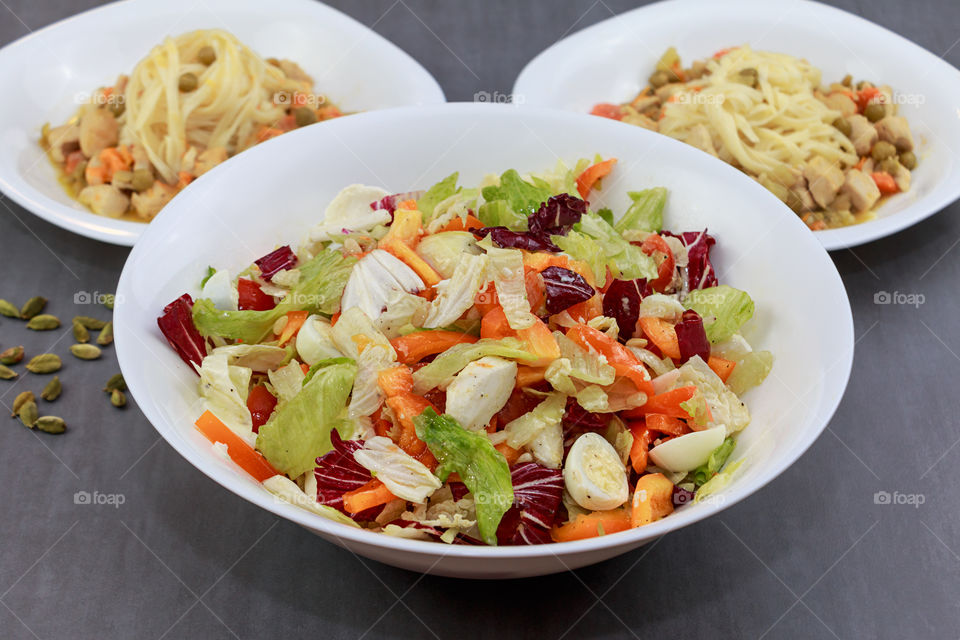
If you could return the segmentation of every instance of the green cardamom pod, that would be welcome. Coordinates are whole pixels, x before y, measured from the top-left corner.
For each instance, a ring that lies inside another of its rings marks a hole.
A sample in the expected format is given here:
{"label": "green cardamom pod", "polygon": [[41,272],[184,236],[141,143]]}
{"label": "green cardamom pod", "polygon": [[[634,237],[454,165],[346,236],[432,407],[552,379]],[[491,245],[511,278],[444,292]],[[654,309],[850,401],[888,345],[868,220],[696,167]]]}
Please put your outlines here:
{"label": "green cardamom pod", "polygon": [[14,305],[8,301],[4,299],[0,299],[0,315],[13,318],[20,318],[20,310]]}
{"label": "green cardamom pod", "polygon": [[76,316],[72,319],[74,323],[79,323],[89,330],[101,330],[106,325],[106,321],[101,320],[87,316]]}
{"label": "green cardamom pod", "polygon": [[111,394],[110,400],[112,405],[117,408],[121,408],[125,406],[127,401],[124,393],[118,389],[114,389]]}
{"label": "green cardamom pod", "polygon": [[54,376],[54,378],[46,385],[41,393],[41,398],[49,402],[52,402],[58,398],[62,391],[62,384],[58,376]]}
{"label": "green cardamom pod", "polygon": [[19,376],[16,372],[4,365],[0,364],[0,379],[5,380],[11,380],[16,378]]}
{"label": "green cardamom pod", "polygon": [[113,326],[112,322],[108,322],[101,331],[96,340],[97,344],[104,346],[111,344],[113,341]]}
{"label": "green cardamom pod", "polygon": [[28,401],[35,402],[35,394],[31,391],[23,391],[16,396],[13,403],[11,417],[16,417],[18,414],[21,407]]}
{"label": "green cardamom pod", "polygon": [[36,331],[42,331],[53,330],[59,328],[61,323],[58,317],[48,314],[42,314],[31,317],[27,324],[27,328]]}
{"label": "green cardamom pod", "polygon": [[26,366],[27,370],[37,374],[44,374],[53,373],[59,370],[62,366],[62,361],[58,355],[47,353],[38,355],[32,358]]}
{"label": "green cardamom pod", "polygon": [[73,321],[72,326],[72,332],[75,340],[79,343],[87,343],[91,337],[86,327],[79,323],[80,322]]}
{"label": "green cardamom pod", "polygon": [[7,365],[17,364],[24,358],[24,350],[23,346],[17,346],[15,347],[11,347],[0,353],[0,364]]}
{"label": "green cardamom pod", "polygon": [[114,309],[115,298],[115,294],[107,294],[103,296],[103,306],[110,310]]}
{"label": "green cardamom pod", "polygon": [[127,388],[122,373],[117,373],[108,380],[103,391],[107,393],[111,393],[115,390],[123,391]]}
{"label": "green cardamom pod", "polygon": [[21,406],[17,414],[23,425],[29,428],[33,428],[37,422],[38,416],[38,408],[34,400],[28,400]]}
{"label": "green cardamom pod", "polygon": [[54,434],[61,434],[66,430],[66,426],[65,422],[62,418],[54,416],[42,416],[37,419],[35,423],[36,428],[47,433]]}
{"label": "green cardamom pod", "polygon": [[94,360],[99,358],[102,352],[100,348],[91,344],[75,344],[70,347],[71,353],[77,358],[85,360]]}
{"label": "green cardamom pod", "polygon": [[47,302],[48,299],[38,296],[29,299],[22,307],[20,311],[20,317],[23,319],[30,319],[41,313]]}

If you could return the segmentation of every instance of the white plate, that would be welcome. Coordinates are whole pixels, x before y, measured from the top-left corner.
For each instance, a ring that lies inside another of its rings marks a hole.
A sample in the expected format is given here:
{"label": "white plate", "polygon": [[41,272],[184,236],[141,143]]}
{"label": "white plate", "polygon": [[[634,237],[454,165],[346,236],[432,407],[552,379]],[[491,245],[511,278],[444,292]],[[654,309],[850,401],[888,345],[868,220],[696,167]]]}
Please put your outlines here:
{"label": "white plate", "polygon": [[679,0],[654,4],[618,15],[565,38],[540,54],[523,69],[512,90],[516,101],[586,113],[598,102],[623,102],[633,98],[645,84],[657,59],[670,46],[674,46],[686,62],[706,57],[723,48],[746,43],[757,49],[781,52],[804,58],[821,69],[824,83],[838,81],[846,75],[892,86],[897,94],[910,103],[900,105],[900,113],[908,119],[918,145],[919,164],[912,177],[911,191],[891,197],[876,213],[876,219],[854,226],[816,232],[816,236],[828,250],[850,247],[890,235],[932,215],[960,197],[960,72],[945,61],[889,30],[841,10],[807,0],[723,0]]}
{"label": "white plate", "polygon": [[[850,371],[854,344],[851,314],[844,287],[828,255],[800,220],[770,193],[728,165],[675,140],[616,122],[557,111],[499,105],[450,104],[372,112],[289,133],[247,152],[200,179],[169,205],[164,215],[151,225],[128,257],[117,291],[115,334],[120,367],[139,406],[161,435],[191,463],[235,494],[361,554],[400,567],[446,575],[489,578],[529,576],[577,567],[610,558],[717,512],[764,486],[797,459],[822,431],[840,401]],[[208,442],[192,426],[200,412],[196,374],[172,352],[157,328],[156,318],[166,304],[186,291],[194,295],[208,264],[237,271],[278,244],[295,242],[320,219],[325,206],[342,187],[356,182],[379,185],[392,192],[423,188],[457,170],[463,185],[476,185],[486,173],[515,168],[523,172],[552,168],[560,157],[569,164],[596,153],[621,159],[592,205],[622,212],[627,206],[626,190],[662,184],[670,189],[666,219],[670,230],[708,229],[719,241],[713,252],[721,281],[747,290],[756,302],[757,312],[746,333],[753,344],[777,354],[772,377],[745,397],[754,419],[742,434],[732,459],[746,458],[742,472],[716,500],[683,507],[678,512],[652,525],[591,540],[531,547],[480,548],[400,539],[350,528],[280,502],[231,465],[214,455]],[[796,265],[803,265],[805,278],[796,279]],[[416,153],[410,153],[410,139],[417,140]]]}
{"label": "white plate", "polygon": [[308,0],[204,0],[126,0],[92,10],[44,28],[0,49],[0,84],[8,98],[0,102],[0,189],[17,203],[47,221],[84,236],[119,245],[133,245],[147,225],[94,215],[67,195],[57,181],[55,171],[38,144],[42,123],[61,124],[77,110],[79,99],[102,86],[111,85],[119,74],[129,74],[139,60],[166,37],[202,28],[227,29],[262,56],[294,59],[315,79],[316,87],[346,111],[363,111],[396,106],[444,103],[443,91],[429,73],[409,55],[359,22],[322,4]]}

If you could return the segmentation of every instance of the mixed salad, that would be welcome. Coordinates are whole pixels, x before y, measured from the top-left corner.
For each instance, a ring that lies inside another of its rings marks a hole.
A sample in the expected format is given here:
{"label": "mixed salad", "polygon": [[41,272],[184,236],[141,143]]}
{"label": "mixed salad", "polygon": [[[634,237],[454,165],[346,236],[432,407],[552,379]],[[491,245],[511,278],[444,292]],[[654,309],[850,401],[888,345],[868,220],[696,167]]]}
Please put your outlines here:
{"label": "mixed salad", "polygon": [[459,187],[456,173],[425,191],[392,194],[371,186],[349,185],[328,206],[322,223],[308,232],[297,252],[283,245],[237,274],[210,267],[197,300],[186,294],[166,306],[157,323],[172,347],[197,373],[205,409],[196,426],[222,453],[279,497],[344,523],[390,535],[463,544],[516,545],[568,541],[615,533],[659,520],[686,502],[702,499],[727,483],[736,465],[724,466],[751,414],[738,396],[763,381],[773,364],[770,352],[754,351],[739,332],[755,311],[749,294],[719,283],[709,255],[716,240],[703,229],[673,233],[662,228],[667,191],[659,187],[629,193],[632,203],[618,220],[609,209],[591,210],[589,196],[615,168],[616,159],[598,159],[526,176],[512,170],[489,176],[476,188]]}

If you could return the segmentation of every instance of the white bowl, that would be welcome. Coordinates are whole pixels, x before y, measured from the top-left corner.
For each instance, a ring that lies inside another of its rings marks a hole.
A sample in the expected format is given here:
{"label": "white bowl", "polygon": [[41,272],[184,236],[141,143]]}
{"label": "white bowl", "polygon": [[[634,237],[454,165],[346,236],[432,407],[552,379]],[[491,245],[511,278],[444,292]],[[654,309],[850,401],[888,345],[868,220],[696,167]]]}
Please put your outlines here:
{"label": "white bowl", "polygon": [[126,0],[86,12],[36,31],[0,50],[0,83],[8,97],[0,105],[0,189],[17,203],[47,221],[84,236],[119,245],[133,245],[147,225],[95,215],[67,195],[58,182],[56,172],[38,143],[41,127],[47,121],[55,126],[73,115],[83,98],[102,86],[111,85],[121,73],[129,74],[140,59],[165,38],[201,28],[226,28],[260,55],[296,60],[314,79],[317,88],[345,111],[363,111],[397,106],[444,103],[443,91],[429,73],[409,55],[359,22],[322,4],[308,0],[206,0],[202,3],[191,0]]}
{"label": "white bowl", "polygon": [[821,70],[824,83],[838,81],[846,75],[890,85],[903,102],[899,112],[908,119],[918,146],[919,165],[913,173],[911,190],[891,197],[877,211],[875,220],[848,227],[816,232],[816,236],[828,250],[846,248],[881,238],[910,226],[943,209],[960,196],[960,162],[956,157],[960,144],[957,109],[960,104],[960,72],[945,61],[895,33],[844,11],[806,0],[723,0],[677,0],[662,2],[620,14],[563,39],[537,56],[522,71],[513,88],[514,100],[533,106],[547,106],[586,113],[598,102],[620,103],[633,98],[644,85],[657,59],[670,46],[675,46],[685,62],[708,57],[723,48],[746,43],[757,49],[786,53],[807,59]]}
{"label": "white bowl", "polygon": [[[164,215],[151,225],[128,257],[117,291],[115,334],[120,367],[139,406],[161,435],[191,463],[234,493],[360,554],[399,567],[452,576],[494,578],[538,575],[586,565],[618,555],[717,512],[756,491],[786,469],[820,434],[840,401],[851,367],[854,343],[851,314],[844,287],[827,253],[790,210],[763,188],[724,163],[672,139],[607,120],[557,111],[499,105],[450,104],[372,112],[293,132],[256,147],[202,177],[169,205]],[[164,305],[187,291],[194,295],[208,264],[237,270],[281,243],[296,243],[306,229],[320,221],[326,203],[344,186],[355,182],[380,185],[393,193],[427,187],[456,170],[463,185],[475,185],[486,173],[515,168],[522,172],[552,168],[560,157],[569,164],[596,153],[621,159],[593,206],[625,210],[628,190],[663,184],[670,189],[666,227],[677,230],[709,229],[719,240],[713,252],[721,281],[746,290],[756,302],[757,312],[746,336],[759,348],[771,349],[777,357],[771,378],[745,397],[755,419],[741,435],[733,459],[745,458],[741,473],[716,500],[685,506],[662,521],[644,527],[591,540],[531,547],[480,548],[400,539],[351,528],[279,502],[232,465],[218,458],[192,424],[201,411],[196,392],[197,376],[168,347],[155,322]]]}

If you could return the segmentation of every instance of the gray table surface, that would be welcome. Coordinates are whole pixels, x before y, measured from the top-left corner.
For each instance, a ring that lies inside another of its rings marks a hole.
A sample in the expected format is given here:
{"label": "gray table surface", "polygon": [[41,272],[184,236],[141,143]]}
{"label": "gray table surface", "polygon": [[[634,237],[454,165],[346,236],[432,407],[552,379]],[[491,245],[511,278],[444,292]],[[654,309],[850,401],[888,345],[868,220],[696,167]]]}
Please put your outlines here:
{"label": "gray table surface", "polygon": [[[944,638],[960,635],[960,495],[957,490],[960,345],[956,320],[960,274],[960,204],[921,224],[882,241],[832,255],[850,294],[858,343],[851,382],[837,414],[823,435],[797,463],[762,491],[722,514],[667,536],[656,544],[597,566],[553,577],[491,583],[424,577],[359,559],[217,487],[165,444],[135,407],[115,410],[97,387],[118,369],[111,347],[101,361],[83,364],[66,355],[63,397],[42,410],[67,417],[71,430],[58,437],[30,432],[11,419],[0,435],[0,638],[545,637]],[[338,0],[332,3],[406,49],[438,79],[450,100],[471,100],[477,91],[509,93],[515,76],[529,59],[560,37],[633,6],[616,0],[539,1]],[[128,250],[81,238],[47,224],[0,195],[0,298],[21,302],[34,294],[48,297],[51,312],[67,318],[79,313],[107,318],[109,311],[88,301],[113,290]],[[900,33],[956,65],[960,64],[960,3],[845,0],[835,3]],[[0,45],[96,4],[90,0],[0,0]],[[30,332],[0,317],[0,348],[23,343],[29,352],[67,352],[70,336]],[[0,382],[0,404],[9,405],[17,391],[40,388],[45,381],[28,373],[15,382]],[[875,305],[876,293],[916,294],[922,305]],[[75,493],[85,491],[115,504],[77,504]],[[896,496],[889,505],[875,498],[880,491]]]}

